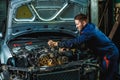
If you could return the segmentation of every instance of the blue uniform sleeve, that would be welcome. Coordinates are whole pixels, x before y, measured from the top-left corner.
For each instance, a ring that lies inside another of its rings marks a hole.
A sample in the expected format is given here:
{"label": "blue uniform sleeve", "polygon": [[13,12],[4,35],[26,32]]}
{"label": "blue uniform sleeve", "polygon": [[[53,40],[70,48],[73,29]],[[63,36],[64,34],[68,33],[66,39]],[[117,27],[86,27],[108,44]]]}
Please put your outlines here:
{"label": "blue uniform sleeve", "polygon": [[64,41],[58,43],[58,47],[62,47],[69,48],[73,47],[73,45],[84,43],[85,41],[89,39],[88,33],[84,33],[79,36],[73,39],[68,40]]}

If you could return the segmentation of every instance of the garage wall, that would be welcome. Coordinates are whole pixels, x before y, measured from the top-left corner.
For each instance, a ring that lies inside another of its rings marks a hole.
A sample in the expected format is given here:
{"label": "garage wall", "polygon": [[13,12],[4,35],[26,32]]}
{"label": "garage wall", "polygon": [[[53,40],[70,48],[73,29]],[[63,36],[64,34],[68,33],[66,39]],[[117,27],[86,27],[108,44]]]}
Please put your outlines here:
{"label": "garage wall", "polygon": [[7,8],[6,10],[7,0],[0,0],[0,33],[2,30],[2,22],[6,17],[6,12]]}

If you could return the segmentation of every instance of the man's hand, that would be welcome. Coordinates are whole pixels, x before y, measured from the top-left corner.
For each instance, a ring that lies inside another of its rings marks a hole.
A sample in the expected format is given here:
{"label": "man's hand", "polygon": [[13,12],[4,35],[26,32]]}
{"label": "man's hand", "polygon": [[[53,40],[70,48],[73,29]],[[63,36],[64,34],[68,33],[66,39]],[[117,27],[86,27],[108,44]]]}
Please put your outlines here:
{"label": "man's hand", "polygon": [[54,40],[49,40],[48,43],[49,46],[52,47],[58,46],[58,42],[52,41]]}

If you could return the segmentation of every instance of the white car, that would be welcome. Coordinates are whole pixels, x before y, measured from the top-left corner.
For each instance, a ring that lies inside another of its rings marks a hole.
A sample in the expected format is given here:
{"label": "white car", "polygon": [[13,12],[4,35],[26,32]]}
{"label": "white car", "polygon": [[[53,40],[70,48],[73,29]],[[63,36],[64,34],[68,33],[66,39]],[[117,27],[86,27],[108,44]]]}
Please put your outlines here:
{"label": "white car", "polygon": [[79,13],[81,13],[88,14],[89,12],[88,4],[89,4],[88,0],[12,0],[9,2],[7,19],[5,28],[3,31],[0,35],[2,39],[1,46],[0,58],[1,60],[1,68],[0,80],[97,80],[97,74],[99,70],[99,67],[96,60],[89,54],[87,54],[86,50],[82,51],[76,47],[71,49],[65,49],[61,53],[61,48],[57,47],[56,48],[52,48],[48,46],[47,42],[51,39],[55,41],[61,41],[66,39],[70,39],[76,37],[78,32],[77,31],[75,27],[74,20],[74,16]]}

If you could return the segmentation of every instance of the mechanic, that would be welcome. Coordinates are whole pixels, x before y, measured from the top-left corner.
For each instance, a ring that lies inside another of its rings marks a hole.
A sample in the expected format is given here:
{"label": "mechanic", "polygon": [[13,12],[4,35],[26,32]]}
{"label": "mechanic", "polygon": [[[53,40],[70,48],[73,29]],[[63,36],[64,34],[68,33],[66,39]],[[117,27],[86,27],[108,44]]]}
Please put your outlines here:
{"label": "mechanic", "polygon": [[118,69],[118,65],[119,53],[118,49],[114,43],[103,33],[92,23],[88,22],[87,15],[83,14],[79,14],[75,16],[74,19],[76,26],[77,30],[78,30],[80,35],[75,38],[63,41],[56,41],[50,40],[48,41],[48,45],[51,47],[55,47],[57,46],[61,48],[72,48],[74,46],[79,44],[80,46],[83,43],[85,43],[88,48],[93,51],[95,55],[97,55],[100,59],[100,63],[101,61],[100,65],[102,69],[102,71],[100,73],[100,80],[114,80],[115,74],[117,74],[119,70]]}

